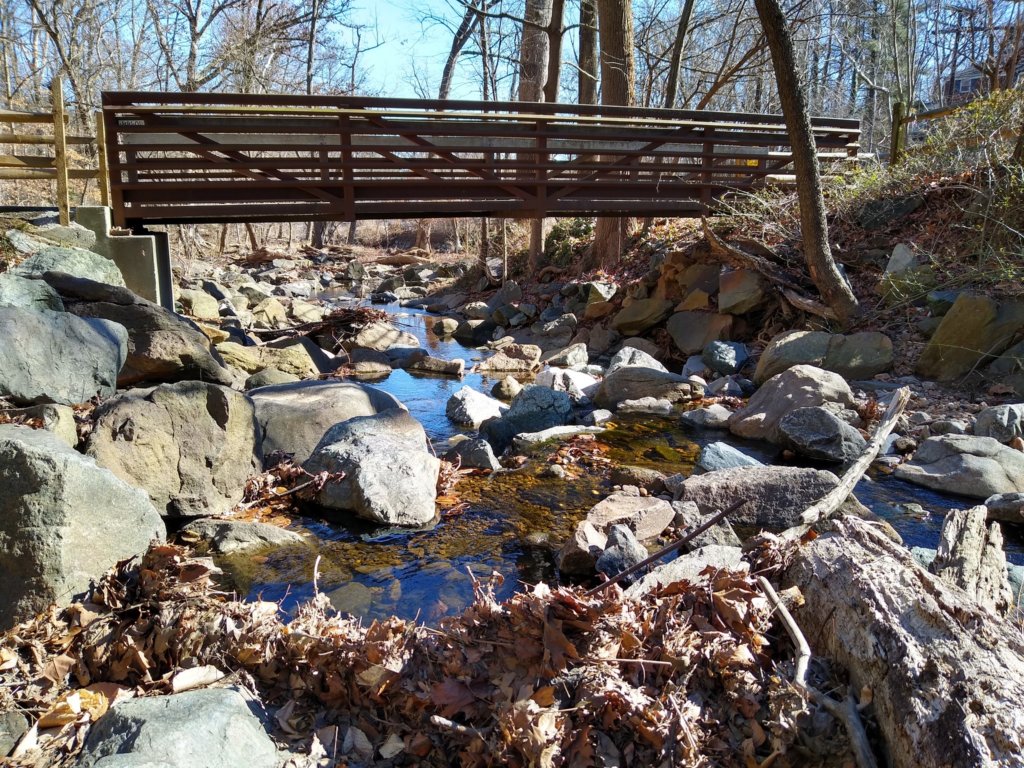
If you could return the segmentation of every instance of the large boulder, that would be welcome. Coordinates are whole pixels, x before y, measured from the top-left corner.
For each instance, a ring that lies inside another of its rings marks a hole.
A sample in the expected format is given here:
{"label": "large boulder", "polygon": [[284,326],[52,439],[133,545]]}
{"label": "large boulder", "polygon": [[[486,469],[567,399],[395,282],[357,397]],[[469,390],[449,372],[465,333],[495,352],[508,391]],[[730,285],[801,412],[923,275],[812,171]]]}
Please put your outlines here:
{"label": "large boulder", "polygon": [[51,247],[36,252],[11,271],[17,274],[28,277],[40,277],[49,272],[58,272],[114,286],[125,287],[124,279],[120,270],[112,260],[90,251],[81,248],[67,247]]}
{"label": "large boulder", "polygon": [[955,380],[969,373],[991,358],[999,355],[1008,348],[1024,327],[1024,302],[997,302],[991,297],[963,292],[959,295],[950,310],[944,315],[940,324],[919,357],[916,369],[918,375],[943,381]]}
{"label": "large boulder", "polygon": [[855,404],[854,396],[845,380],[837,374],[808,365],[797,365],[775,376],[765,383],[749,400],[747,406],[735,412],[729,419],[729,428],[732,433],[742,437],[766,440],[779,445],[783,437],[778,425],[786,415],[797,408],[821,406],[827,404],[840,409],[852,409]]}
{"label": "large boulder", "polygon": [[732,331],[734,320],[732,315],[695,311],[680,311],[672,315],[666,324],[666,328],[678,349],[685,355],[699,354],[710,341],[728,339]]}
{"label": "large boulder", "polygon": [[480,363],[477,367],[480,371],[512,373],[528,373],[533,371],[538,367],[542,352],[541,348],[535,345],[509,344],[497,351],[494,355]]}
{"label": "large boulder", "polygon": [[235,342],[228,341],[217,344],[215,348],[225,363],[250,374],[255,373],[266,368],[270,368],[302,378],[309,378],[318,375],[320,370],[305,347],[301,345],[294,345],[283,348],[264,346],[244,346]]}
{"label": "large boulder", "polygon": [[602,407],[613,407],[622,401],[639,399],[649,397],[675,402],[693,399],[703,394],[702,389],[683,376],[661,370],[631,366],[617,368],[603,379],[594,397],[596,403]]}
{"label": "large boulder", "polygon": [[303,462],[308,458],[328,429],[337,424],[356,417],[372,415],[392,409],[404,410],[404,406],[393,396],[373,387],[349,382],[312,380],[262,387],[247,392],[254,405],[264,456],[277,452],[293,455],[296,462]]}
{"label": "large boulder", "polygon": [[446,405],[446,415],[455,423],[476,428],[489,419],[498,417],[509,408],[496,399],[475,390],[468,386],[463,386],[450,397]]}
{"label": "large boulder", "polygon": [[369,324],[352,337],[345,345],[346,349],[370,349],[383,352],[393,348],[416,348],[420,346],[419,341],[413,334],[400,330],[390,323],[382,321],[378,321]]}
{"label": "large boulder", "polygon": [[708,444],[703,447],[694,466],[694,474],[698,474],[739,467],[745,467],[764,466],[762,462],[735,448],[727,443],[716,441]]}
{"label": "large boulder", "polygon": [[510,445],[515,434],[539,432],[552,427],[565,425],[572,419],[573,413],[572,402],[568,394],[537,385],[531,385],[526,387],[514,397],[507,412],[499,418],[489,420],[481,426],[481,436],[488,440],[498,453]]}
{"label": "large boulder", "polygon": [[860,379],[869,378],[892,367],[893,359],[893,346],[890,338],[879,332],[862,332],[849,335],[831,334],[821,331],[789,331],[773,338],[760,357],[754,376],[755,382],[760,383],[796,365],[811,365],[837,373],[847,379]]}
{"label": "large boulder", "polygon": [[983,437],[991,437],[1003,443],[1008,443],[1016,438],[1024,437],[1024,404],[1012,404],[985,408],[977,415],[974,427],[974,434]]}
{"label": "large boulder", "polygon": [[136,295],[127,289],[51,272],[43,277],[59,294],[70,312],[80,317],[104,319],[119,323],[128,330],[128,348],[127,359],[118,377],[118,386],[125,387],[141,382],[176,381],[194,379],[228,385],[234,383],[230,371],[224,367],[206,335],[192,322]]}
{"label": "large boulder", "polygon": [[613,355],[606,370],[606,375],[612,373],[621,368],[630,367],[647,368],[664,372],[669,372],[666,367],[650,354],[636,347],[627,345],[623,347]]}
{"label": "large boulder", "polygon": [[131,699],[115,705],[92,726],[77,765],[81,768],[199,768],[236,768],[243,765],[247,768],[277,768],[280,762],[276,747],[240,692],[230,688],[213,688],[168,695]]}
{"label": "large boulder", "polygon": [[44,281],[23,276],[10,272],[0,273],[0,307],[18,307],[26,309],[40,309],[58,311],[64,311],[64,306],[58,294]]}
{"label": "large boulder", "polygon": [[763,278],[755,271],[743,269],[730,269],[721,271],[719,278],[719,289],[718,304],[720,313],[737,315],[752,311],[764,304],[768,296]]}
{"label": "large boulder", "polygon": [[375,415],[352,418],[329,429],[303,466],[310,473],[345,473],[339,481],[328,481],[316,495],[316,502],[327,509],[353,512],[360,517],[380,524],[415,526],[430,522],[435,516],[436,486],[441,462],[429,451],[425,432],[420,424],[404,410],[392,409]]}
{"label": "large boulder", "polygon": [[853,461],[862,454],[866,447],[866,441],[859,431],[839,418],[825,407],[813,407],[797,408],[785,415],[779,423],[779,430],[786,445],[802,455],[815,460],[842,463]]}
{"label": "large boulder", "polygon": [[673,302],[665,299],[637,299],[616,314],[611,323],[613,329],[624,336],[634,336],[639,335],[662,322],[668,317],[672,310]]}
{"label": "large boulder", "polygon": [[729,516],[728,521],[734,526],[756,526],[775,531],[782,530],[799,523],[803,511],[838,485],[838,478],[829,471],[795,467],[763,466],[726,469],[693,476],[680,483],[669,477],[666,482],[678,500],[695,503],[701,514],[709,514],[726,508],[740,500],[748,500],[747,504]]}
{"label": "large boulder", "polygon": [[96,425],[89,439],[87,451],[99,464],[127,482],[144,489],[161,513],[169,517],[195,517],[226,513],[241,499],[247,479],[262,467],[253,405],[245,395],[222,386],[197,382],[181,382],[148,389],[129,391],[104,403],[96,410]]}
{"label": "large boulder", "polygon": [[165,535],[164,523],[144,492],[133,487],[79,453],[50,432],[13,425],[0,425],[0,560],[0,630],[27,619],[54,603],[65,605],[117,562],[145,551],[152,540],[162,540]]}
{"label": "large boulder", "polygon": [[115,393],[119,371],[126,360],[128,336],[126,329],[118,323],[94,318],[83,319],[64,312],[6,307],[0,309],[0,396],[6,396],[17,404],[50,403],[73,404],[82,403],[96,396],[107,397]]}
{"label": "large boulder", "polygon": [[539,386],[544,386],[559,391],[564,391],[576,402],[588,402],[599,386],[598,380],[589,374],[579,371],[554,367],[547,367],[536,376],[535,383]]}
{"label": "large boulder", "polygon": [[910,462],[900,465],[895,472],[896,477],[933,489],[969,497],[986,499],[993,495],[1024,491],[1024,453],[1005,446],[994,438],[947,434],[929,438],[920,444]]}

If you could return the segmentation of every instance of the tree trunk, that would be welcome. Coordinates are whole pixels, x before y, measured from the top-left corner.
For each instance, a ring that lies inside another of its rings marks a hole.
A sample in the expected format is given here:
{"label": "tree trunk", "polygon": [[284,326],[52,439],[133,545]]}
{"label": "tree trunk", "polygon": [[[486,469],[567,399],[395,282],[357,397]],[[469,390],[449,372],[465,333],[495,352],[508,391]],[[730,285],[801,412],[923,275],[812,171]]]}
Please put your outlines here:
{"label": "tree trunk", "polygon": [[596,0],[580,0],[580,16],[578,66],[578,104],[597,104],[598,55],[597,38],[597,17]]}
{"label": "tree trunk", "polygon": [[678,90],[678,84],[682,55],[685,47],[685,43],[694,4],[694,0],[686,0],[679,20],[673,45],[672,54],[665,92],[664,107],[671,109],[676,106]]}
{"label": "tree trunk", "polygon": [[[519,100],[525,102],[543,102],[545,97],[545,83],[548,72],[550,52],[550,38],[548,34],[551,25],[552,9],[552,0],[527,0],[525,8],[520,56],[520,65]],[[531,224],[529,250],[529,270],[535,274],[540,268],[540,262],[543,251],[543,219],[537,219]],[[543,158],[529,154],[521,154],[518,158],[532,162],[540,162]]]}
{"label": "tree trunk", "polygon": [[311,235],[311,247],[318,249],[322,249],[326,243],[327,222],[323,221],[317,221],[313,223]]}
{"label": "tree trunk", "polygon": [[815,144],[803,89],[799,81],[792,39],[778,0],[754,0],[770,50],[777,81],[781,105],[791,143],[799,203],[804,254],[811,278],[825,301],[836,313],[842,323],[847,324],[858,311],[858,302],[851,289],[840,273],[832,257],[828,239],[828,231]]}
{"label": "tree trunk", "polygon": [[417,227],[415,247],[431,253],[431,239],[433,219],[421,219],[417,221]]}
{"label": "tree trunk", "polygon": [[540,102],[544,100],[544,91],[550,52],[550,40],[548,33],[552,12],[552,0],[527,0],[525,8],[520,55],[520,65],[519,100],[526,102]]}
{"label": "tree trunk", "polygon": [[795,615],[815,653],[831,658],[848,670],[854,691],[868,691],[890,762],[896,768],[966,767],[1021,764],[1024,745],[1022,702],[1024,698],[1024,646],[1019,629],[977,605],[965,592],[945,583],[918,565],[905,547],[894,543],[860,519],[847,517],[834,522],[835,529],[799,547],[783,581],[799,587],[806,601]]}
{"label": "tree trunk", "polygon": [[[601,102],[605,105],[631,106],[634,102],[635,70],[633,55],[634,47],[633,20],[630,0],[598,0],[602,94]],[[608,270],[621,257],[625,241],[627,219],[599,218],[595,227],[593,250],[595,261]]]}
{"label": "tree trunk", "polygon": [[558,98],[561,70],[561,56],[564,31],[564,18],[565,0],[552,0],[550,19],[547,32],[549,40],[549,49],[547,70],[544,88],[544,101],[550,103],[556,103]]}

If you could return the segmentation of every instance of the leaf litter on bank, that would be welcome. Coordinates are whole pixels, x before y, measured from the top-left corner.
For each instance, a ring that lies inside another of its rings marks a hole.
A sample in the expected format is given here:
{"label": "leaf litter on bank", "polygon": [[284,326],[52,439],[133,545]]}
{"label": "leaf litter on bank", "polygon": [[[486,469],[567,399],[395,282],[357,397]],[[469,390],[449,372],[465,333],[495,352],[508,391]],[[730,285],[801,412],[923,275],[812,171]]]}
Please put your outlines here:
{"label": "leaf litter on bank", "polygon": [[500,577],[474,582],[475,600],[462,614],[431,627],[393,617],[368,623],[337,615],[321,593],[285,620],[274,602],[238,602],[215,588],[213,563],[175,545],[153,546],[140,563],[122,562],[95,585],[87,600],[19,625],[0,639],[0,708],[18,707],[35,723],[11,763],[16,766],[72,766],[91,726],[117,697],[165,694],[206,684],[239,684],[250,688],[275,712],[275,736],[301,754],[294,765],[559,766],[645,765],[742,766],[841,764],[846,746],[842,740],[812,740],[808,734],[818,727],[780,669],[791,654],[774,655],[770,604],[747,575],[708,568],[693,582],[679,581],[638,599],[627,599],[616,586],[590,598],[577,588],[536,584],[502,602],[494,598]]}

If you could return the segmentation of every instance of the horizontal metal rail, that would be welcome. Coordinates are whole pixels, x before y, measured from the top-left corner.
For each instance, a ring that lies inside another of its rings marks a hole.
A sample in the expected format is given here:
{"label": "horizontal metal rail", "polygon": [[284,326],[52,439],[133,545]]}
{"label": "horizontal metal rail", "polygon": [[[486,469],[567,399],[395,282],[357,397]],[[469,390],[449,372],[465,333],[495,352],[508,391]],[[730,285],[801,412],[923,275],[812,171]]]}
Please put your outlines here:
{"label": "horizontal metal rail", "polygon": [[[791,146],[782,116],[774,115],[553,104],[302,96],[104,92],[103,112],[113,214],[117,224],[338,220],[443,216],[541,217],[545,216],[700,215],[723,193],[749,189],[791,173]],[[812,123],[821,163],[834,164],[857,158],[860,129],[857,120],[814,118]]]}

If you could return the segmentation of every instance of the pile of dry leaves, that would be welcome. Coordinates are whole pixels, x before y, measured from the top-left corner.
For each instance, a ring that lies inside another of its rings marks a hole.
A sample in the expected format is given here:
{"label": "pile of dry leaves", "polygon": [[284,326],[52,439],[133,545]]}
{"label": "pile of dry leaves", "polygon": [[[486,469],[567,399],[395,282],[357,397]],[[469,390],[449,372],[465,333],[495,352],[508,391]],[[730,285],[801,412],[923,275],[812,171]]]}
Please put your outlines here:
{"label": "pile of dry leaves", "polygon": [[[176,546],[151,548],[140,565],[122,564],[97,585],[86,602],[51,612],[12,630],[0,642],[0,710],[17,707],[36,724],[15,752],[14,766],[71,765],[92,723],[119,697],[171,693],[225,679],[251,687],[276,714],[277,736],[305,756],[301,765],[628,766],[841,764],[834,754],[808,754],[806,703],[786,681],[767,636],[772,619],[769,603],[748,575],[708,570],[695,583],[679,582],[638,600],[627,600],[615,586],[589,598],[577,589],[538,585],[503,602],[495,601],[491,583],[476,583],[476,601],[462,614],[433,628],[393,618],[363,626],[359,620],[334,615],[321,595],[285,623],[274,603],[241,603],[215,590],[213,565]],[[840,738],[829,749],[846,749]]]}

